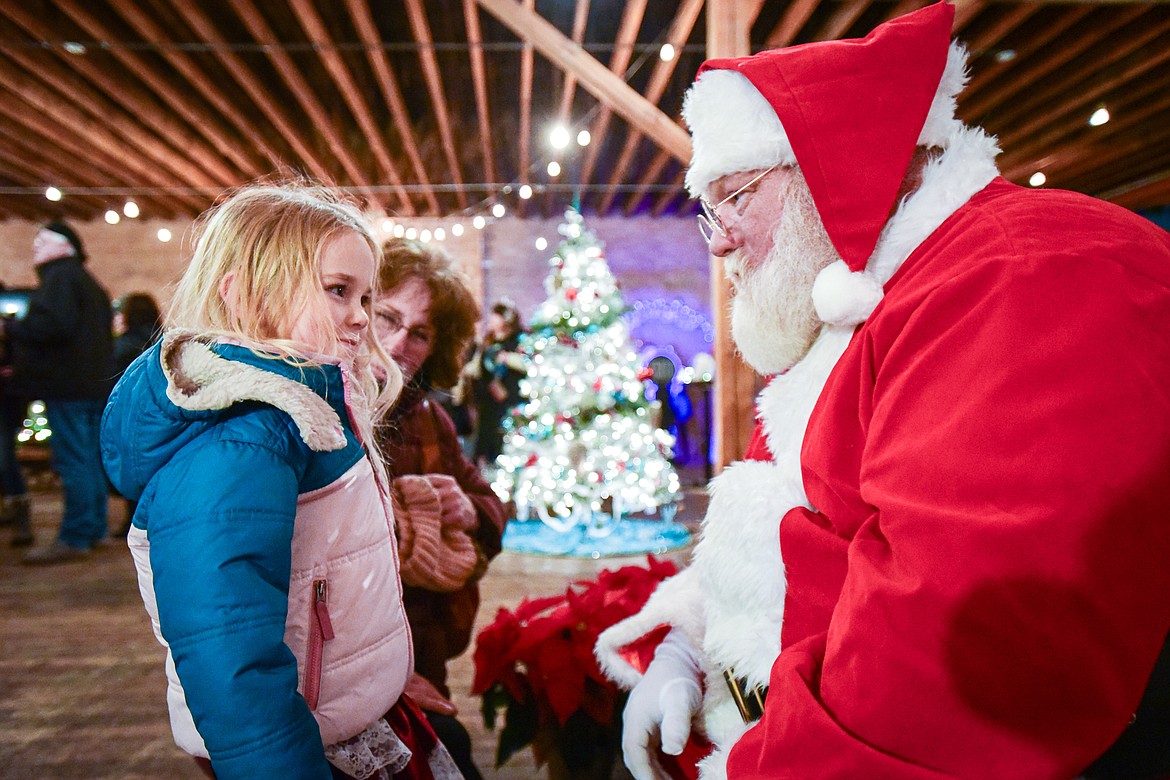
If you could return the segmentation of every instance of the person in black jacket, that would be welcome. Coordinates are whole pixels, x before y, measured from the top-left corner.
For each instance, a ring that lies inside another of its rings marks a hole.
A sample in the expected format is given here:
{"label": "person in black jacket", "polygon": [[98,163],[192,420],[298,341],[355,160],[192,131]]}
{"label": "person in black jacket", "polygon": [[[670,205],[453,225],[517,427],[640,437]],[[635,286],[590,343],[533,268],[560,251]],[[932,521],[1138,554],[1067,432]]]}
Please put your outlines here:
{"label": "person in black jacket", "polygon": [[99,444],[100,418],[111,387],[112,367],[111,303],[107,293],[84,267],[86,257],[81,240],[68,224],[57,221],[44,225],[33,240],[33,263],[40,283],[31,295],[27,314],[22,320],[5,322],[5,334],[12,358],[11,392],[44,401],[52,435],[49,439],[55,468],[61,480],[64,494],[64,511],[57,539],[51,545],[26,554],[24,563],[47,564],[82,558],[107,536],[107,483],[101,463]]}

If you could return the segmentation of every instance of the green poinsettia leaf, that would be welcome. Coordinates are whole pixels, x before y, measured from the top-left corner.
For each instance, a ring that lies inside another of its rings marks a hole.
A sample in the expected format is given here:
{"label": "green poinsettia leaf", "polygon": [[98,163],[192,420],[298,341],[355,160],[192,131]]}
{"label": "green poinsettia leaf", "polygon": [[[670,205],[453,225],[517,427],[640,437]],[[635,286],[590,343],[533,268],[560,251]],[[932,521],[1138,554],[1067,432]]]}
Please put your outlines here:
{"label": "green poinsettia leaf", "polygon": [[481,695],[481,712],[485,728],[490,731],[494,731],[499,710],[505,708],[511,699],[502,684],[496,683]]}
{"label": "green poinsettia leaf", "polygon": [[508,761],[510,757],[533,742],[538,729],[538,709],[535,701],[522,702],[511,698],[506,709],[504,726],[500,733],[495,766],[498,768]]}

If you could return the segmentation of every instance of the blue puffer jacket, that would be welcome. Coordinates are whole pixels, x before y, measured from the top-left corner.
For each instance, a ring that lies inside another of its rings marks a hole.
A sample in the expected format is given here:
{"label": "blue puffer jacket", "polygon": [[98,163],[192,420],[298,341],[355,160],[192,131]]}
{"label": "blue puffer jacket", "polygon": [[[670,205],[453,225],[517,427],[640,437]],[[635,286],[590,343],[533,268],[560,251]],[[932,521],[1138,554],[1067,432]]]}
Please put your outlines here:
{"label": "blue puffer jacket", "polygon": [[298,366],[233,345],[209,343],[184,332],[172,332],[133,363],[117,385],[102,420],[102,454],[111,481],[122,494],[139,502],[130,537],[144,600],[160,642],[168,648],[168,700],[176,742],[190,753],[210,757],[218,778],[330,778],[323,746],[352,738],[389,710],[401,693],[412,664],[388,502],[362,446],[349,423],[344,372],[336,366]]}

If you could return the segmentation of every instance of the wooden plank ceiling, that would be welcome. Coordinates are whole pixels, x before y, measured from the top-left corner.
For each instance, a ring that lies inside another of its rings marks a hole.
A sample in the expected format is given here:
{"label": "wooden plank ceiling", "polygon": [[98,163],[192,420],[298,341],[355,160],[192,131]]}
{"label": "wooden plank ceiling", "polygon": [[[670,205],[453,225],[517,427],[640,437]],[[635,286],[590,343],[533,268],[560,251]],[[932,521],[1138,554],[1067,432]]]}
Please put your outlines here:
{"label": "wooden plank ceiling", "polygon": [[[499,200],[520,215],[556,215],[576,197],[586,214],[692,213],[681,179],[690,143],[677,124],[682,95],[703,57],[706,12],[700,0],[214,0],[0,0],[0,219],[94,218],[133,199],[144,217],[183,218],[202,212],[226,188],[273,174],[297,173],[348,187],[376,210],[408,218],[483,214]],[[1133,2],[1003,2],[962,0],[954,32],[971,48],[972,78],[959,112],[1000,137],[1003,173],[1020,183],[1042,170],[1049,185],[1083,191],[1138,209],[1170,204],[1170,5]],[[750,35],[752,50],[864,34],[877,23],[926,4],[924,0],[758,0],[744,5],[756,15]],[[547,134],[555,119],[570,128],[568,149],[554,151]],[[1087,119],[1104,106],[1111,121],[1093,128]],[[48,185],[65,193],[58,203],[44,198]],[[668,62],[659,56],[664,43],[676,52]],[[534,187],[534,198],[520,199],[523,184]],[[575,140],[584,129],[592,140],[583,148]],[[548,174],[553,159],[561,165],[560,175]]]}

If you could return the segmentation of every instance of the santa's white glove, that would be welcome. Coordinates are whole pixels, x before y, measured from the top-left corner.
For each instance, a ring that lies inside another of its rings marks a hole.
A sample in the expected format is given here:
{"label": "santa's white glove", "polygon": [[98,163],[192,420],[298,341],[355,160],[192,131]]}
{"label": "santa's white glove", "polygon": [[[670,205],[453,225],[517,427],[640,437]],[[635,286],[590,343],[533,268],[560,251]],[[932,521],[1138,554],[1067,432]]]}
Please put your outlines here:
{"label": "santa's white glove", "polygon": [[631,691],[623,715],[622,746],[625,764],[636,780],[660,780],[669,778],[661,768],[655,754],[658,748],[670,755],[680,755],[690,734],[692,720],[702,701],[701,670],[697,653],[683,634],[673,629],[656,649],[655,656],[642,678]]}

